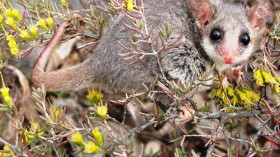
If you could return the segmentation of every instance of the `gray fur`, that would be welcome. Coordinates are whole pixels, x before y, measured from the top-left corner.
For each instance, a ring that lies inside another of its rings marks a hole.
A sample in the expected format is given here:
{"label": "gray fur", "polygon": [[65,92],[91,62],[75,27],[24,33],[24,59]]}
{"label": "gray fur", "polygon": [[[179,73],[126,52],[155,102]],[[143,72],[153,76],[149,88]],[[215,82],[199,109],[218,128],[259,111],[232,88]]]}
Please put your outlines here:
{"label": "gray fur", "polygon": [[[145,1],[145,12],[148,26],[156,25],[157,28],[164,28],[167,20],[172,26],[172,34],[170,38],[176,40],[183,34],[187,38],[182,45],[167,52],[162,52],[161,61],[162,68],[169,79],[177,79],[184,83],[189,83],[198,78],[198,74],[195,68],[197,68],[199,73],[204,73],[205,69],[202,57],[199,54],[195,47],[194,47],[187,42],[196,40],[196,38],[200,38],[200,34],[197,27],[195,25],[195,21],[187,8],[185,0],[179,0],[175,1],[171,0],[162,1],[154,0],[152,1]],[[129,38],[133,32],[132,32],[117,21],[121,21],[129,24],[131,22],[124,15],[120,15],[115,24],[98,46],[94,55],[91,59],[90,63],[95,62],[94,67],[96,77],[94,82],[106,83],[108,87],[114,87],[110,90],[117,92],[126,92],[130,93],[132,90],[142,86],[141,83],[149,84],[154,83],[156,78],[162,78],[161,74],[155,58],[151,57],[128,66],[129,61],[127,61],[118,55],[120,53],[127,52],[115,42],[118,41],[126,45],[130,44]],[[152,53],[152,49],[147,45],[142,45],[141,49],[145,49],[146,53]],[[155,39],[159,32],[151,32],[153,40]],[[193,27],[196,31],[189,30]],[[188,26],[192,22],[192,27]],[[97,67],[107,67],[105,68],[95,68]],[[168,7],[165,6],[168,2]]]}
{"label": "gray fur", "polygon": [[[218,26],[233,36],[233,39],[238,39],[241,31],[249,31],[253,40],[257,38],[255,30],[250,27],[250,23],[247,16],[247,12],[244,7],[231,4],[220,3],[212,6],[213,10],[213,18],[205,28],[199,24],[198,19],[193,16],[191,9],[189,9],[189,1],[196,1],[194,0],[148,0],[144,1],[145,7],[145,15],[149,29],[153,26],[157,29],[150,32],[151,38],[155,41],[158,34],[158,28],[165,28],[166,21],[172,25],[172,33],[170,38],[174,41],[183,36],[181,45],[166,52],[162,52],[160,58],[160,63],[167,78],[171,80],[178,80],[184,84],[189,84],[198,80],[200,76],[210,69],[212,63],[219,70],[229,66],[224,64],[219,58],[216,48],[217,46],[209,41],[209,35],[212,28]],[[118,54],[128,52],[116,42],[130,46],[131,40],[131,36],[134,32],[126,28],[121,22],[123,22],[131,24],[131,20],[121,12],[115,23],[111,27],[106,35],[102,37],[101,41],[90,58],[81,64],[69,69],[49,73],[45,78],[41,80],[45,85],[48,90],[77,90],[88,86],[93,83],[106,87],[106,91],[110,93],[131,93],[134,89],[142,90],[142,83],[149,86],[158,80],[163,78],[155,57],[150,57],[131,65],[127,64],[132,60],[126,60]],[[247,47],[242,47],[241,54],[246,53],[246,55],[241,55],[240,61],[245,61],[253,52],[253,48],[248,49],[249,46],[254,47],[257,43],[253,42]],[[139,46],[147,53],[152,53],[151,47],[142,42]],[[233,40],[229,42],[238,42],[238,40]],[[198,0],[202,2],[207,0]],[[234,63],[238,64],[239,60]],[[211,10],[210,12],[206,14],[211,14]]]}

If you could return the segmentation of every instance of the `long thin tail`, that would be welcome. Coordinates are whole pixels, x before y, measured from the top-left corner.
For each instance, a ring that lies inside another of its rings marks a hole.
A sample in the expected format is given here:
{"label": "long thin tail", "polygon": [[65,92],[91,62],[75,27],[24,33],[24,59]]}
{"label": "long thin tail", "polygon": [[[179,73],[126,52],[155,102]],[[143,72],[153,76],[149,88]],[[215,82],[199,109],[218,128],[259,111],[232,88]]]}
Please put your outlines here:
{"label": "long thin tail", "polygon": [[85,64],[89,64],[89,61],[86,61],[80,64],[66,69],[50,72],[45,72],[44,69],[47,62],[50,56],[58,42],[59,42],[65,31],[65,30],[69,23],[68,21],[65,21],[61,23],[57,29],[55,34],[52,38],[49,43],[42,52],[36,61],[32,71],[32,76],[33,82],[35,86],[40,86],[44,83],[45,88],[50,91],[57,91],[62,90],[67,91],[76,90],[82,88],[83,88],[87,85],[90,80],[92,76],[86,75],[88,74],[84,71],[87,71],[88,66]]}
{"label": "long thin tail", "polygon": [[34,69],[33,68],[32,76],[33,82],[35,86],[41,86],[43,83],[47,91],[70,91],[77,90],[83,88],[84,88],[89,84],[90,80],[90,76],[87,76],[84,68],[85,68],[84,64],[80,64],[66,69],[50,72],[45,72],[40,70]]}

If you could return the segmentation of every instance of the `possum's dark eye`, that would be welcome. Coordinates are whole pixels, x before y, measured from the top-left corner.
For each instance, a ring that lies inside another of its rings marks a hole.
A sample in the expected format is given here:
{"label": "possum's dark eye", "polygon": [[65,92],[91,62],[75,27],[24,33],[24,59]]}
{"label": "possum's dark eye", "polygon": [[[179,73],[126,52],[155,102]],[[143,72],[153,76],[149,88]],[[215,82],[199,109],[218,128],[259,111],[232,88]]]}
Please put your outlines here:
{"label": "possum's dark eye", "polygon": [[219,29],[213,29],[210,34],[210,38],[214,41],[219,40],[222,38],[222,31]]}
{"label": "possum's dark eye", "polygon": [[249,37],[248,33],[245,33],[241,35],[240,38],[240,42],[246,46],[249,44],[250,40],[250,35]]}

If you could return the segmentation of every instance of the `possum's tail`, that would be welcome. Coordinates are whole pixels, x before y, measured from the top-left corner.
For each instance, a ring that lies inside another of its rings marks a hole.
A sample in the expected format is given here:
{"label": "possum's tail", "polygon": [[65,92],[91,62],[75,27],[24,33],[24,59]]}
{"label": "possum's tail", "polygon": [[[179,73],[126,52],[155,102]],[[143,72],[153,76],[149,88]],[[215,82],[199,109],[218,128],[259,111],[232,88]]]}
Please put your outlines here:
{"label": "possum's tail", "polygon": [[88,68],[93,66],[87,66],[87,64],[90,64],[90,61],[88,60],[82,63],[66,69],[50,72],[45,72],[44,69],[47,62],[49,58],[55,47],[60,40],[65,30],[69,23],[68,21],[65,21],[61,23],[57,29],[55,34],[49,43],[42,52],[36,61],[32,71],[32,79],[35,86],[41,86],[43,83],[47,91],[59,91],[61,90],[66,91],[77,90],[83,88],[85,88],[89,83],[93,81],[95,77],[83,71],[91,71]]}

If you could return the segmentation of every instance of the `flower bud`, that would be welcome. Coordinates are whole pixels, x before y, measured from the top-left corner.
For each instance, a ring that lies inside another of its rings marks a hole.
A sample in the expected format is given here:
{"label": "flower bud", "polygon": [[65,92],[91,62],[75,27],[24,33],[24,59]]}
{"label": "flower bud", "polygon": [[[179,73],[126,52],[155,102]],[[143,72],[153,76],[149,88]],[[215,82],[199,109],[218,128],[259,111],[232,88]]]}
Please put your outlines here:
{"label": "flower bud", "polygon": [[85,145],[85,152],[90,154],[91,153],[96,153],[100,151],[100,147],[95,144],[94,142],[88,141]]}
{"label": "flower bud", "polygon": [[92,129],[92,132],[91,132],[95,139],[100,143],[104,142],[103,141],[103,136],[101,132],[100,132],[98,127],[96,127]]}
{"label": "flower bud", "polygon": [[71,135],[71,139],[75,144],[82,145],[84,144],[83,137],[81,133],[80,132],[76,132]]}
{"label": "flower bud", "polygon": [[97,111],[98,116],[101,118],[105,119],[107,114],[108,110],[106,106],[98,106]]}

